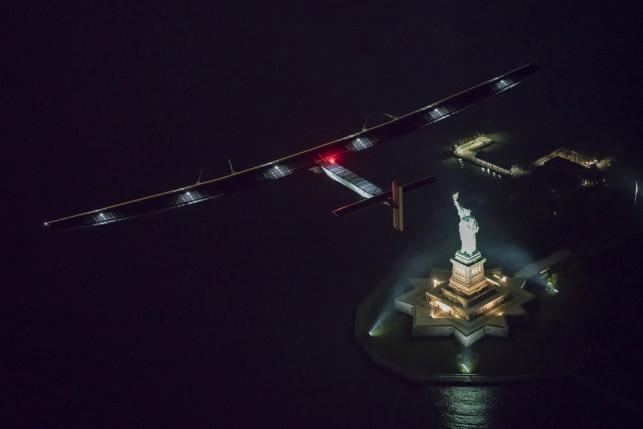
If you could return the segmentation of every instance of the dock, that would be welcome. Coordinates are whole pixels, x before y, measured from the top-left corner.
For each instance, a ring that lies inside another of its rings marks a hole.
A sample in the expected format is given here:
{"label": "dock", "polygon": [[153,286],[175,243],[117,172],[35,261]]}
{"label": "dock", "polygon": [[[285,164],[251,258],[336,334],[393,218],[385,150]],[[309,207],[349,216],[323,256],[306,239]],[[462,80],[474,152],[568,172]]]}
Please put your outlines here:
{"label": "dock", "polygon": [[481,159],[476,156],[481,149],[492,144],[493,140],[489,137],[481,134],[470,140],[465,141],[455,146],[453,152],[457,158],[464,160],[488,170],[504,176],[510,176],[518,174],[519,168],[506,169],[490,162]]}

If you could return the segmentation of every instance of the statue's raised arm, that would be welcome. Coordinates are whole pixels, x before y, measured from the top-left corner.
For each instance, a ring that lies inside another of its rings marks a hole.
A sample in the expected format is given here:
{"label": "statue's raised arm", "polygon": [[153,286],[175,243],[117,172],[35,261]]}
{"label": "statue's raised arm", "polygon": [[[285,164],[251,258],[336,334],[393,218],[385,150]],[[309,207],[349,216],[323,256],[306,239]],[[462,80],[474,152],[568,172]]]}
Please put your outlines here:
{"label": "statue's raised arm", "polygon": [[458,212],[459,217],[462,219],[466,214],[463,208],[460,204],[458,200],[459,196],[459,192],[455,192],[457,193],[453,194],[453,198],[454,204]]}

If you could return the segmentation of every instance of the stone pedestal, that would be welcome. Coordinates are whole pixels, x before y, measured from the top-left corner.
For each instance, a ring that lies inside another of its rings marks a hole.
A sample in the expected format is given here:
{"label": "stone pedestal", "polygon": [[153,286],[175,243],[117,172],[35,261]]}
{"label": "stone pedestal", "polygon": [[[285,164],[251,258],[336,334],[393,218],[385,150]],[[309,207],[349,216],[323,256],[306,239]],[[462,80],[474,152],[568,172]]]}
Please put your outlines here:
{"label": "stone pedestal", "polygon": [[485,276],[484,264],[486,261],[477,250],[473,255],[457,252],[455,258],[451,260],[453,268],[447,284],[425,292],[425,297],[430,306],[457,318],[465,320],[472,320],[481,315],[494,309],[508,298],[507,291],[500,288],[497,282],[491,283]]}
{"label": "stone pedestal", "polygon": [[488,285],[485,275],[484,264],[486,261],[477,250],[472,256],[458,251],[455,256],[455,259],[449,259],[452,263],[452,274],[449,280],[449,286],[460,294],[470,296],[477,293]]}

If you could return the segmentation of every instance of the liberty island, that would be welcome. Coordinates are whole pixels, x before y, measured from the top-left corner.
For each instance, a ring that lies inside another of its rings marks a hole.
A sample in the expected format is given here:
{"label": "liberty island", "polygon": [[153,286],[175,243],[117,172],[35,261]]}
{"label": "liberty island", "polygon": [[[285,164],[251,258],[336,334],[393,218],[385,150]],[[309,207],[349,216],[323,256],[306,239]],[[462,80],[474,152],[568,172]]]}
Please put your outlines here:
{"label": "liberty island", "polygon": [[524,289],[526,279],[518,277],[508,277],[503,275],[501,267],[485,270],[484,264],[486,260],[477,248],[476,235],[479,230],[479,224],[469,209],[463,207],[459,200],[459,194],[455,193],[452,198],[460,218],[459,229],[461,247],[451,260],[452,271],[433,268],[431,278],[410,279],[412,289],[395,299],[395,309],[412,316],[412,336],[445,336],[452,335],[461,343],[467,347],[487,335],[503,337],[508,337],[507,316],[526,316],[523,305],[535,297]]}

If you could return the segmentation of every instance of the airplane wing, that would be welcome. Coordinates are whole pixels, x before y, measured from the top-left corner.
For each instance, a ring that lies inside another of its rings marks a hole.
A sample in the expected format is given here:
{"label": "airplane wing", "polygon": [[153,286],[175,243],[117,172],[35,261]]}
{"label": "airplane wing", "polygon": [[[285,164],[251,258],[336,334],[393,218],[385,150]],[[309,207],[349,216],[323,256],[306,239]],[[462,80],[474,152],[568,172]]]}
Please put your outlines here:
{"label": "airplane wing", "polygon": [[309,169],[331,159],[340,158],[348,154],[365,150],[375,145],[412,132],[450,116],[484,99],[512,88],[521,81],[538,71],[538,67],[533,64],[527,64],[444,99],[404,115],[393,118],[389,121],[336,140],[238,172],[218,178],[143,197],[74,215],[43,222],[44,227],[54,230],[67,230],[101,225],[153,213],[194,204],[213,199],[268,181],[280,179],[296,172]]}

